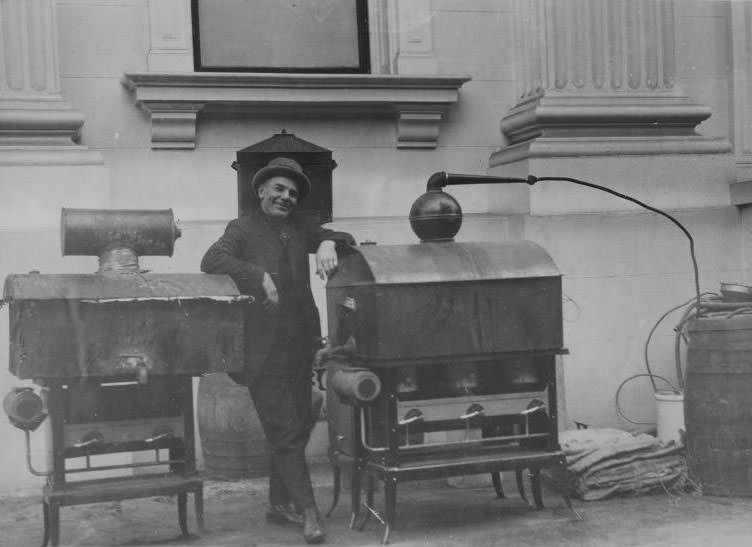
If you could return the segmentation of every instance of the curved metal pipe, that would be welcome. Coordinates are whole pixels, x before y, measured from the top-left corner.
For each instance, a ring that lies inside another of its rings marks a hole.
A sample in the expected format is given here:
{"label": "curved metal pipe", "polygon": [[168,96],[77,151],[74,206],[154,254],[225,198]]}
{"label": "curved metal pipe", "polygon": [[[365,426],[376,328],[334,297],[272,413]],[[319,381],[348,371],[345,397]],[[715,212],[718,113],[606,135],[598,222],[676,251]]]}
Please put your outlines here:
{"label": "curved metal pipe", "polygon": [[448,185],[490,184],[501,184],[524,183],[532,185],[537,181],[537,178],[532,176],[525,178],[503,177],[480,175],[456,174],[448,173],[441,171],[432,174],[427,183],[426,191],[437,191]]}
{"label": "curved metal pipe", "polygon": [[52,475],[52,471],[39,471],[34,468],[32,462],[31,457],[30,436],[30,432],[27,430],[25,430],[26,459],[27,467],[30,473],[36,476],[44,477],[48,477]]}
{"label": "curved metal pipe", "polygon": [[430,191],[441,190],[447,183],[447,172],[441,171],[433,174],[429,179],[426,187],[426,191]]}

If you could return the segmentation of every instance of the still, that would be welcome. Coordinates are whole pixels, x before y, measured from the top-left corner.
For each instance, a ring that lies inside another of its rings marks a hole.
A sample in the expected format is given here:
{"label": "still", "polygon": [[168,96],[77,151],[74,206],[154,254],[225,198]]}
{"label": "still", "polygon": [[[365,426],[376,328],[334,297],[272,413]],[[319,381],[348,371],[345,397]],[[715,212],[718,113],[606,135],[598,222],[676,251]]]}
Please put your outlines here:
{"label": "still", "polygon": [[[335,467],[335,494],[332,510],[338,502],[341,468],[345,466],[351,479],[351,525],[360,529],[371,514],[386,525],[382,541],[387,544],[395,516],[397,484],[406,481],[491,472],[498,495],[502,496],[500,471],[514,470],[523,498],[522,470],[529,471],[535,507],[542,508],[541,469],[548,467],[564,468],[564,457],[558,443],[556,357],[567,352],[563,345],[561,276],[549,255],[538,245],[529,241],[483,242],[454,242],[463,219],[459,203],[441,190],[429,187],[429,191],[415,201],[410,216],[411,225],[422,242],[410,245],[362,245],[341,260],[338,272],[327,283],[327,306],[331,353],[337,357],[329,363],[327,410],[330,432],[330,455]],[[334,380],[345,369],[370,371],[379,379],[380,395],[367,400],[344,396]],[[383,515],[374,509],[375,481],[384,483],[385,507]],[[365,503],[361,503],[361,477],[368,479]]]}
{"label": "still", "polygon": [[[143,272],[138,265],[138,255],[172,255],[174,241],[181,235],[170,211],[143,211],[62,209],[61,236],[63,254],[98,255],[99,271],[93,274],[15,274],[6,277],[3,298],[10,310],[10,372],[20,379],[33,381],[39,388],[39,395],[30,387],[15,389],[5,398],[4,407],[12,423],[26,432],[27,460],[31,472],[48,478],[43,490],[44,543],[59,544],[61,506],[162,495],[177,495],[179,526],[187,536],[187,494],[193,493],[199,531],[203,528],[203,481],[196,471],[192,377],[206,372],[237,372],[242,366],[242,313],[250,297],[240,295],[230,277],[199,274],[159,274]],[[39,426],[48,414],[47,471],[33,469],[29,453],[29,432]],[[130,461],[113,461],[115,454],[125,455]],[[121,476],[87,478],[104,474]]]}

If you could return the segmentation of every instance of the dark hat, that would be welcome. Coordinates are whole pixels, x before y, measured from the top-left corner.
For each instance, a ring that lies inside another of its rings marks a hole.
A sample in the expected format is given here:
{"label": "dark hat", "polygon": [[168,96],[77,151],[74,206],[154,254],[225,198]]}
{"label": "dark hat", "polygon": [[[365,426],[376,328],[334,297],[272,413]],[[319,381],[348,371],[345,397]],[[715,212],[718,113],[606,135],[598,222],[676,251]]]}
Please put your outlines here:
{"label": "dark hat", "polygon": [[301,166],[298,162],[290,158],[284,157],[277,157],[272,159],[269,163],[255,174],[252,180],[252,186],[255,190],[263,183],[270,178],[276,176],[284,176],[294,181],[297,185],[299,194],[301,198],[305,197],[310,191],[311,185],[309,178],[305,175]]}

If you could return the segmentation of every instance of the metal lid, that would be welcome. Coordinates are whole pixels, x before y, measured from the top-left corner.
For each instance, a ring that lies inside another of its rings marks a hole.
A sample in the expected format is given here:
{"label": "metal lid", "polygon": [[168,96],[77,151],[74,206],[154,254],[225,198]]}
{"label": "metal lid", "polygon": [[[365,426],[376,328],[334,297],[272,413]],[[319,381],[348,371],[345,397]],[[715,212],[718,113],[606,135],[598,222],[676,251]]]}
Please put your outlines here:
{"label": "metal lid", "polygon": [[235,284],[229,276],[214,274],[52,274],[46,275],[31,273],[6,276],[3,296],[5,300],[50,300],[59,299],[104,301],[121,300],[171,300],[208,299],[235,301],[252,299],[240,294]]}
{"label": "metal lid", "polygon": [[506,241],[502,242],[427,242],[411,245],[363,245],[355,248],[356,253],[342,260],[340,270],[328,281],[328,286],[347,286],[363,284],[399,284],[473,281],[561,276],[552,259],[542,247],[531,241]]}
{"label": "metal lid", "polygon": [[281,133],[276,134],[269,138],[237,151],[237,156],[240,161],[241,156],[270,153],[281,155],[295,153],[318,153],[331,154],[331,151],[312,143],[299,138],[292,133],[288,133],[283,128]]}

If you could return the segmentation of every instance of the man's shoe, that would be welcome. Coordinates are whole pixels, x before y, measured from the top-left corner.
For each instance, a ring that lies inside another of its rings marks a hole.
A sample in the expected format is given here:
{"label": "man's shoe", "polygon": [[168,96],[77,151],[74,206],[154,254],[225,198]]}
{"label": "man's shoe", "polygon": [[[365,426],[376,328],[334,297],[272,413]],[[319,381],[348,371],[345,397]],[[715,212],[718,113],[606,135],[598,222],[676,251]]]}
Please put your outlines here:
{"label": "man's shoe", "polygon": [[320,517],[317,509],[314,506],[313,508],[305,509],[303,513],[303,535],[307,544],[320,544],[325,542],[325,535],[322,529]]}
{"label": "man's shoe", "polygon": [[292,524],[300,526],[304,523],[303,515],[295,511],[294,507],[290,504],[280,504],[278,505],[272,505],[267,511],[266,518],[271,521],[280,524]]}

